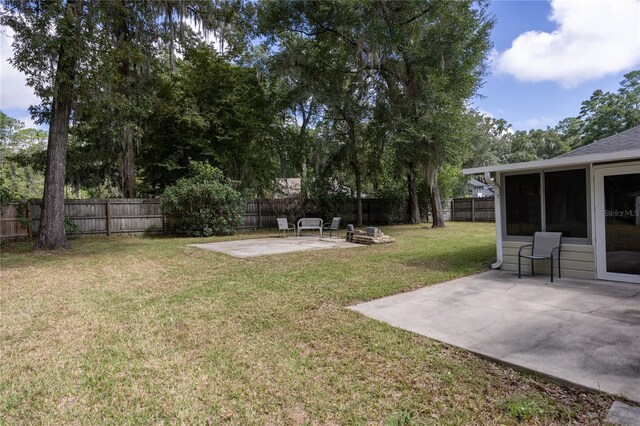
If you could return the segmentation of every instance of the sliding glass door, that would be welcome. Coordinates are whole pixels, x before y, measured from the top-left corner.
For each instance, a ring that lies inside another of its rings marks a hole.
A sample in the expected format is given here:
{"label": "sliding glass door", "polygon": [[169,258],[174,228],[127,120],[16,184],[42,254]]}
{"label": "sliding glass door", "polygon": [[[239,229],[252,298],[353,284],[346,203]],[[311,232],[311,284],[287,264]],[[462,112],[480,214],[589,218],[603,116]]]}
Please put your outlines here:
{"label": "sliding glass door", "polygon": [[595,182],[596,254],[598,278],[603,279],[640,283],[640,164],[594,169]]}

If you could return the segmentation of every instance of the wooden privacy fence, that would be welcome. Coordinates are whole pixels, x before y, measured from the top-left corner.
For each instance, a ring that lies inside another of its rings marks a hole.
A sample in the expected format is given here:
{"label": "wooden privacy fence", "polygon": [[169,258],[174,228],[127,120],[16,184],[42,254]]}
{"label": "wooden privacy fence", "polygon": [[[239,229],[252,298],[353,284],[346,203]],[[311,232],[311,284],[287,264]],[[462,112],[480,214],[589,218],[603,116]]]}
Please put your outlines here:
{"label": "wooden privacy fence", "polygon": [[[166,219],[162,212],[162,206],[160,200],[150,199],[109,199],[103,200],[90,199],[86,200],[65,200],[65,218],[74,225],[67,226],[67,234],[102,234],[106,235],[119,234],[141,234],[147,232],[165,232],[167,223]],[[30,237],[38,234],[41,210],[41,205],[36,202],[29,202],[25,205],[11,204],[4,205],[0,217],[0,238],[13,238]]]}
{"label": "wooden privacy fence", "polygon": [[[248,202],[244,217],[244,228],[274,228],[278,226],[277,217],[291,216],[291,209],[292,199],[262,199]],[[362,198],[362,222],[368,225],[384,225],[389,223],[389,200],[377,198]],[[342,218],[342,226],[346,226],[347,223],[356,223],[358,215],[358,204],[356,200],[350,200],[340,209],[343,211],[334,213]],[[303,209],[297,215],[294,210],[292,215],[299,219],[303,215],[309,217],[317,215],[311,212],[301,213]],[[330,217],[321,217],[325,220],[330,220]]]}
{"label": "wooden privacy fence", "polygon": [[490,222],[495,221],[495,212],[494,197],[484,197],[480,198],[460,198],[452,200],[450,209],[451,215],[451,220],[456,221],[479,221]]}
{"label": "wooden privacy fence", "polygon": [[[101,234],[105,235],[122,234],[164,233],[173,229],[173,219],[163,216],[161,200],[157,199],[86,199],[82,200],[65,200],[65,218],[74,225],[66,227],[69,235],[77,234],[88,235]],[[37,235],[39,227],[41,208],[39,202],[30,202],[25,205],[11,203],[3,206],[0,215],[0,238],[5,239],[23,238]],[[289,215],[291,206],[291,199],[259,199],[247,203],[243,228],[248,229],[270,228],[277,226],[276,218]],[[388,224],[389,201],[381,199],[362,199],[363,222],[369,225]],[[357,214],[357,204],[355,200],[350,200],[339,214],[342,218],[342,226],[356,222]],[[292,212],[297,218],[305,214]],[[331,217],[323,217],[325,221]]]}

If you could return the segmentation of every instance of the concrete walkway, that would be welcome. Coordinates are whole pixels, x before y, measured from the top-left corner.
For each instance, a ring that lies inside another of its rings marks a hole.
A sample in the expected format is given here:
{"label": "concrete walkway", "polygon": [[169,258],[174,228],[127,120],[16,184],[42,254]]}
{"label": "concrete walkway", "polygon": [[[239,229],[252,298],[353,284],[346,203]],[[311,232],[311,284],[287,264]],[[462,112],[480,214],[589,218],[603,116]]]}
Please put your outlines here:
{"label": "concrete walkway", "polygon": [[492,271],[357,305],[351,309],[401,328],[495,359],[581,386],[625,397],[640,403],[640,285],[597,281],[582,281],[561,279],[552,284],[545,278],[518,278],[511,273],[500,271]]}
{"label": "concrete walkway", "polygon": [[323,238],[311,236],[303,236],[299,237],[289,237],[285,238],[279,237],[254,239],[227,241],[223,242],[199,244],[194,244],[190,246],[212,251],[220,252],[228,254],[232,256],[243,258],[286,253],[314,250],[319,250],[337,248],[344,248],[363,247],[363,245],[346,242],[344,238]]}

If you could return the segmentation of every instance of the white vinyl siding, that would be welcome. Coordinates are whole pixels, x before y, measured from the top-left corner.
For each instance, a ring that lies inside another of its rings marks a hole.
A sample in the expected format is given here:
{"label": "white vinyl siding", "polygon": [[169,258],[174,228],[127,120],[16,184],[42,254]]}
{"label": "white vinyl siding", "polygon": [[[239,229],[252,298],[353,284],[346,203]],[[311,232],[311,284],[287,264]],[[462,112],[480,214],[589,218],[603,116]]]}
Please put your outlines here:
{"label": "white vinyl siding", "polygon": [[[576,244],[562,244],[561,256],[562,276],[568,278],[591,279],[596,279],[594,250],[592,245]],[[503,241],[503,264],[501,269],[518,272],[518,251],[521,246],[529,243],[525,242],[509,241]],[[540,260],[534,262],[536,275],[549,275],[549,260]],[[522,259],[522,270],[523,274],[528,275],[531,273],[530,260],[526,259]],[[554,264],[554,272],[557,277],[557,268]]]}

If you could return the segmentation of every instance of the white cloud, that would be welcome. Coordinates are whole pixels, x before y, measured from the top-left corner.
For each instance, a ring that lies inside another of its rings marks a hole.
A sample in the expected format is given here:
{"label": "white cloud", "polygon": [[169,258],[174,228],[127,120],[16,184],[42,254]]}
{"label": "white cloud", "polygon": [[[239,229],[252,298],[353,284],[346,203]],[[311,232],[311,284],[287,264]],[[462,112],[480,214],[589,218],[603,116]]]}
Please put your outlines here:
{"label": "white cloud", "polygon": [[45,128],[41,125],[36,124],[30,115],[26,115],[22,117],[16,117],[19,121],[23,122],[25,126],[25,128],[32,128],[41,129]]}
{"label": "white cloud", "polygon": [[25,76],[8,62],[13,53],[11,45],[12,39],[12,35],[4,32],[0,32],[0,108],[4,110],[11,109],[26,109],[31,105],[39,104],[40,100],[34,93],[32,89],[26,85]]}
{"label": "white cloud", "polygon": [[518,36],[512,43],[511,47],[499,55],[495,61],[497,71],[514,76],[517,80],[530,82],[549,81],[556,82],[567,88],[576,86],[583,82],[630,69],[640,64],[640,0],[551,0],[551,13],[549,20],[557,24],[557,29],[552,32],[529,31]]}
{"label": "white cloud", "polygon": [[495,115],[490,112],[483,110],[479,108],[477,109],[476,109],[479,114],[486,117],[491,118],[496,118]]}
{"label": "white cloud", "polygon": [[536,117],[528,119],[524,121],[519,121],[514,123],[514,127],[532,129],[535,128],[545,128],[548,126],[555,126],[559,120],[555,118],[546,116],[539,116],[541,117]]}

